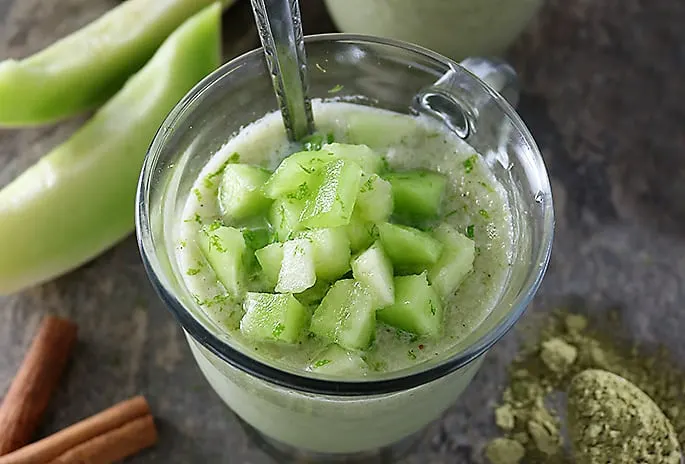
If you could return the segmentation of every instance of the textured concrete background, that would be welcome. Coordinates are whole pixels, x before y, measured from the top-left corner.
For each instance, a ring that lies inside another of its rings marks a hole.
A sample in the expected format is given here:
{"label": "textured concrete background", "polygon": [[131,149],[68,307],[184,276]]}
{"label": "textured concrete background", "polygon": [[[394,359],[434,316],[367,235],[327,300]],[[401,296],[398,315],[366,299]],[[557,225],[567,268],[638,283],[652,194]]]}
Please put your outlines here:
{"label": "textured concrete background", "polygon": [[[523,75],[524,93],[519,110],[539,143],[552,176],[558,223],[553,259],[541,292],[523,320],[530,321],[561,303],[574,305],[591,314],[618,308],[624,322],[611,330],[653,346],[663,342],[683,364],[685,350],[682,277],[685,273],[685,89],[685,3],[679,0],[557,0],[548,2],[540,18],[513,49],[509,59]],[[93,262],[59,280],[9,297],[0,297],[0,392],[4,392],[19,364],[43,313],[51,312],[72,318],[80,325],[80,340],[72,363],[50,408],[41,434],[50,433],[136,393],[146,394],[159,421],[160,445],[130,460],[137,463],[186,462],[272,463],[253,443],[200,376],[176,324],[157,300],[147,282],[132,237]],[[506,382],[506,368],[522,332],[511,332],[489,355],[484,367],[458,404],[431,426],[408,463],[482,463],[482,446],[494,432],[490,408]],[[82,25],[118,3],[113,0],[0,0],[0,58],[25,56]],[[53,127],[0,132],[0,187],[79,127],[80,118]],[[225,14],[226,59],[257,44],[247,2],[242,1]],[[319,1],[302,1],[307,34],[331,29]]]}

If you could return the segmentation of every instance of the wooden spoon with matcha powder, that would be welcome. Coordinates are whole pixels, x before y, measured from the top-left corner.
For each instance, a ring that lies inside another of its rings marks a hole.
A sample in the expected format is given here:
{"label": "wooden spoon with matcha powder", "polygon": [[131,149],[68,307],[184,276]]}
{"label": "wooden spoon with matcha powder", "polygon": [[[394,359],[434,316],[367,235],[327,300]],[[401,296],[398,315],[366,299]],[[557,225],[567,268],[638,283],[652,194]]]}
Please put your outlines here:
{"label": "wooden spoon with matcha powder", "polygon": [[636,463],[653,464],[680,464],[682,455],[676,434],[672,425],[654,401],[635,385],[620,376],[602,370],[590,369],[577,374],[571,381],[568,394],[568,418],[575,459],[579,462],[590,464],[632,464]]}

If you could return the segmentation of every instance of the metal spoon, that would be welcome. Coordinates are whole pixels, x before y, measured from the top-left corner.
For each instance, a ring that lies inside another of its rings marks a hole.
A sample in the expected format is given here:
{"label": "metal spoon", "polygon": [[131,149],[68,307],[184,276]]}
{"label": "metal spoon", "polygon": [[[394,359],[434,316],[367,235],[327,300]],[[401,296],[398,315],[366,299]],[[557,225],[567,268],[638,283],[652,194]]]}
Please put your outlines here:
{"label": "metal spoon", "polygon": [[288,138],[292,141],[300,140],[314,131],[314,125],[311,104],[308,94],[308,83],[306,69],[306,59],[299,5],[298,0],[250,0],[268,67],[271,74],[274,89],[280,108]]}

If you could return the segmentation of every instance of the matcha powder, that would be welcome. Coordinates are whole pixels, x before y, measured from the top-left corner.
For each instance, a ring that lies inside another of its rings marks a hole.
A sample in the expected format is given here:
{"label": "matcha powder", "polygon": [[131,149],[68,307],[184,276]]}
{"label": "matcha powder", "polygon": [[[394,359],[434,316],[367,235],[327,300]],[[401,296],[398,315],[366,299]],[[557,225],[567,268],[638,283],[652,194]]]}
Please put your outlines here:
{"label": "matcha powder", "polygon": [[[625,346],[588,327],[587,319],[580,315],[559,312],[550,317],[540,331],[539,343],[523,348],[511,367],[509,386],[504,391],[501,404],[494,412],[494,419],[503,436],[493,440],[486,446],[485,455],[492,464],[545,463],[572,463],[570,437],[586,437],[590,441],[574,440],[576,453],[585,463],[600,462],[586,459],[589,448],[602,449],[601,459],[611,455],[615,459],[601,461],[615,463],[641,462],[647,464],[670,461],[662,459],[665,453],[676,457],[685,443],[685,375],[671,366],[665,352],[645,358],[636,347]],[[647,412],[653,413],[650,417],[656,417],[663,411],[665,425],[653,431],[655,435],[636,433],[630,448],[616,437],[622,433],[630,433],[630,426],[647,416]],[[619,389],[613,380],[603,382],[598,386],[585,378],[587,369],[606,371],[624,379],[644,395],[634,394],[630,388]],[[566,393],[573,381],[580,386],[595,388],[587,398],[575,395],[575,403],[569,405],[569,414],[566,413]],[[650,457],[649,451],[665,444],[664,453]],[[568,415],[588,420],[575,420],[570,427],[565,424]],[[634,456],[626,456],[620,460],[615,460],[628,451],[634,452]],[[594,415],[588,415],[588,408],[595,408]],[[589,445],[582,451],[583,442]]]}
{"label": "matcha powder", "polygon": [[672,426],[657,405],[643,392],[634,385],[621,377],[603,370],[589,369],[577,375],[572,379],[568,394],[568,420],[574,455],[579,462],[591,464],[598,463],[632,464],[637,462],[661,464],[679,464],[681,455],[680,448]]}

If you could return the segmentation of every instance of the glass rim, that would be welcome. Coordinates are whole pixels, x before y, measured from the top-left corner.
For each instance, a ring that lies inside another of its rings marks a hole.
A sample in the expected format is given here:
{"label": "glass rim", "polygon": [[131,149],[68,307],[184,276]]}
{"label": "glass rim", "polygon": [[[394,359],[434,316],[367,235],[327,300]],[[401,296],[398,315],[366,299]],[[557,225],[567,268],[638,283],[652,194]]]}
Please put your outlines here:
{"label": "glass rim", "polygon": [[194,110],[197,99],[228,75],[256,55],[264,54],[261,47],[247,52],[223,64],[193,87],[170,112],[155,135],[145,158],[137,189],[135,219],[138,244],[145,269],[157,293],[183,329],[206,349],[233,367],[272,384],[302,392],[334,396],[366,396],[391,393],[406,390],[434,381],[460,369],[485,353],[515,325],[536,293],[542,281],[550,260],[554,230],[554,215],[549,177],[538,147],[523,121],[505,99],[477,77],[454,61],[428,49],[398,40],[358,34],[329,33],[305,36],[305,43],[330,42],[353,42],[394,47],[435,60],[449,67],[456,67],[472,76],[484,92],[489,95],[531,148],[536,172],[542,173],[543,190],[550,200],[543,209],[541,246],[530,256],[536,268],[524,283],[508,314],[492,328],[464,349],[427,369],[392,378],[349,381],[309,377],[284,370],[253,358],[219,339],[190,313],[159,276],[164,274],[156,257],[150,225],[150,178],[157,168],[157,161],[171,133],[185,114]]}

